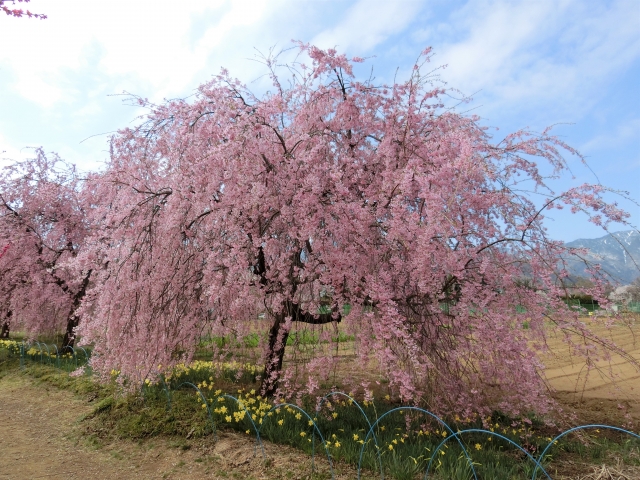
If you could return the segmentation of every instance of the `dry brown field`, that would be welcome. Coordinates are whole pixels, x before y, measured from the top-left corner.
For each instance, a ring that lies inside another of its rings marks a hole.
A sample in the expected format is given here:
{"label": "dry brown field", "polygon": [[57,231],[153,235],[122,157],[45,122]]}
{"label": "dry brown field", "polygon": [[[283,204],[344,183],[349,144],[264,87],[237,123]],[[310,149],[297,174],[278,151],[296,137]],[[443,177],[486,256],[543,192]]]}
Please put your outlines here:
{"label": "dry brown field", "polygon": [[609,327],[592,317],[586,317],[582,320],[594,334],[610,340],[627,353],[628,357],[613,353],[610,358],[594,361],[591,370],[583,357],[572,354],[571,350],[559,335],[551,335],[548,342],[551,352],[543,357],[546,368],[544,374],[549,384],[555,391],[554,396],[571,411],[576,413],[582,422],[629,424],[624,419],[625,414],[631,415],[637,427],[640,423],[640,370],[637,364],[640,363],[640,315],[626,317]]}
{"label": "dry brown field", "polygon": [[[622,316],[610,326],[606,326],[607,317],[584,317],[580,319],[594,335],[610,341],[625,352],[626,356],[614,353],[608,358],[601,358],[593,362],[590,369],[584,357],[575,354],[564,340],[562,335],[550,329],[547,344],[550,352],[540,355],[547,369],[542,372],[555,397],[566,412],[575,413],[575,418],[566,417],[566,424],[587,423],[602,423],[618,425],[631,425],[625,415],[630,416],[636,426],[640,425],[640,314]],[[356,375],[359,380],[374,382],[384,379],[383,370],[376,367],[374,362],[365,368],[359,368],[352,341],[338,344],[338,351],[333,347],[332,355],[337,353],[340,359],[331,377],[338,385],[340,379],[348,375]],[[289,347],[284,365],[305,362],[319,353],[329,354],[327,346],[300,346],[297,350]],[[574,341],[580,344],[580,338],[574,337]]]}

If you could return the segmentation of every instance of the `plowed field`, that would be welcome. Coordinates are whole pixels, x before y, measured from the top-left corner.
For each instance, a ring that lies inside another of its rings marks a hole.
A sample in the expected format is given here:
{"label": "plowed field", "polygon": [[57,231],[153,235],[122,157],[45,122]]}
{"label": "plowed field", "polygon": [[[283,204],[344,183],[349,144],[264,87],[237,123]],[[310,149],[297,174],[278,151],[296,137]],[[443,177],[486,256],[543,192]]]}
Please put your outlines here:
{"label": "plowed field", "polygon": [[573,355],[565,342],[558,336],[552,336],[548,343],[553,353],[544,356],[544,362],[547,368],[544,373],[549,383],[556,391],[559,400],[576,411],[583,422],[611,423],[622,418],[626,413],[632,416],[636,422],[640,422],[640,372],[631,359],[640,362],[640,321],[632,319],[626,322],[617,323],[609,328],[589,318],[584,318],[584,322],[592,332],[603,338],[609,339],[624,350],[629,357],[613,354],[610,359],[602,359],[595,361],[590,370],[584,357]]}

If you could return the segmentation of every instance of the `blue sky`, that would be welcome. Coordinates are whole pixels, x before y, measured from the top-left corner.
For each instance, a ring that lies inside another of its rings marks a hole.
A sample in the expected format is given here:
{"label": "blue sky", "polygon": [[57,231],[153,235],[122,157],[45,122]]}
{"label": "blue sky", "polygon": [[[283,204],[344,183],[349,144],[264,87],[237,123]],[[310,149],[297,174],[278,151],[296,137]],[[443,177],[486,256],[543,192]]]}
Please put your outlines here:
{"label": "blue sky", "polygon": [[[396,72],[401,79],[426,45],[434,48],[433,66],[448,65],[439,74],[448,85],[474,97],[470,106],[486,126],[498,127],[494,139],[525,126],[537,130],[558,123],[555,132],[587,158],[589,169],[574,158],[568,159],[574,176],[554,183],[556,191],[589,181],[627,192],[640,201],[640,0],[619,1],[561,0],[524,0],[518,1],[368,0],[168,1],[160,0],[60,1],[32,0],[30,10],[50,16],[45,20],[0,17],[0,148],[2,163],[30,156],[30,147],[42,146],[87,170],[99,168],[108,157],[107,134],[134,123],[139,111],[122,103],[123,90],[155,101],[189,95],[223,66],[257,92],[264,90],[263,68],[255,59],[256,52],[290,47],[292,38],[324,47],[335,47],[351,56],[370,57],[366,65],[380,82],[391,82]],[[554,213],[547,224],[552,237],[565,241],[600,236],[604,233],[581,217]],[[640,207],[620,198],[618,203],[632,213],[632,224],[640,225]]]}

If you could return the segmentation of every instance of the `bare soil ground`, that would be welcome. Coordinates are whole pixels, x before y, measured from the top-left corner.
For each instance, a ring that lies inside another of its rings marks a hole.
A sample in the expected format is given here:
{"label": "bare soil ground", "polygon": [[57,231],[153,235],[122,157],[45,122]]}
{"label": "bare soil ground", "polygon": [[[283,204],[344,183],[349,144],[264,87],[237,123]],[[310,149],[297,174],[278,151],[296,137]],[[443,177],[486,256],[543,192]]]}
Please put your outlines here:
{"label": "bare soil ground", "polygon": [[[179,438],[155,438],[140,443],[120,439],[117,443],[103,443],[97,438],[83,436],[79,422],[94,409],[89,397],[83,399],[69,392],[35,382],[27,377],[6,376],[0,380],[0,480],[53,479],[181,479],[185,480],[241,478],[246,479],[296,479],[311,478],[311,459],[297,450],[284,446],[265,443],[266,462],[259,453],[255,455],[254,440],[241,434],[222,432],[215,443],[212,437],[191,441]],[[355,471],[345,466],[338,465],[336,479],[352,479],[356,477]],[[316,471],[322,473],[314,478],[330,478],[327,461],[319,458]]]}
{"label": "bare soil ground", "polygon": [[[84,398],[19,374],[9,374],[0,379],[0,480],[47,479],[51,478],[86,479],[134,478],[139,479],[221,479],[225,478],[262,479],[296,479],[311,478],[311,458],[289,447],[265,443],[266,462],[255,450],[254,438],[234,433],[221,433],[217,443],[211,438],[192,440],[180,438],[155,438],[140,442],[121,440],[109,443],[97,437],[87,436],[80,424],[81,419],[93,411],[92,397]],[[581,423],[629,424],[630,419],[638,425],[640,421],[640,373],[628,360],[618,356],[597,362],[598,369],[592,370],[588,376],[585,360],[571,355],[561,338],[551,338],[549,344],[553,353],[545,357],[546,376],[561,403]],[[595,323],[590,325],[593,331],[614,341],[640,362],[640,322],[616,325],[609,329]],[[570,465],[564,465],[565,475],[556,478],[573,479],[640,478],[614,475],[613,470],[606,477],[602,466],[592,466],[593,474],[587,477],[584,473],[566,476],[572,469]],[[344,465],[336,465],[338,480],[356,478],[356,470]],[[330,478],[327,460],[319,459],[315,478]]]}

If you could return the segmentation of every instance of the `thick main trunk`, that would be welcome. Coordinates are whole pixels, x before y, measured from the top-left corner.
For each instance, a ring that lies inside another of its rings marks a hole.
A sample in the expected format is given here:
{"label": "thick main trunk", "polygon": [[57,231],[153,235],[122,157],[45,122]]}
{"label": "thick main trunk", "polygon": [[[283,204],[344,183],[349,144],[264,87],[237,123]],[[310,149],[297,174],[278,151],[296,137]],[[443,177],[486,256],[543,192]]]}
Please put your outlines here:
{"label": "thick main trunk", "polygon": [[71,308],[69,312],[66,330],[63,338],[62,347],[63,352],[67,347],[73,347],[75,342],[75,328],[79,325],[80,317],[75,313],[79,307],[81,302],[85,295],[92,272],[92,270],[89,270],[86,275],[77,293],[75,294]]}
{"label": "thick main trunk", "polygon": [[79,318],[73,314],[68,320],[66,329],[62,344],[62,352],[69,347],[73,347],[75,342],[75,334],[74,329],[78,326],[79,322]]}
{"label": "thick main trunk", "polygon": [[268,336],[268,348],[265,360],[265,365],[260,388],[260,394],[264,397],[268,397],[272,396],[276,393],[281,373],[287,340],[289,335],[289,331],[286,327],[286,318],[291,316],[292,322],[298,322],[317,325],[333,322],[339,323],[343,317],[339,314],[334,318],[332,313],[313,315],[308,312],[304,312],[298,304],[287,301],[284,304],[284,311],[275,315],[275,319]]}
{"label": "thick main trunk", "polygon": [[281,313],[276,315],[274,323],[271,328],[269,333],[267,354],[265,360],[265,365],[260,388],[260,394],[264,397],[270,397],[274,395],[277,389],[283,362],[286,344],[289,333],[285,325],[285,315]]}
{"label": "thick main trunk", "polygon": [[9,338],[10,326],[10,320],[12,315],[12,311],[10,310],[6,313],[6,318],[2,326],[0,333],[0,338],[3,339],[7,339]]}

